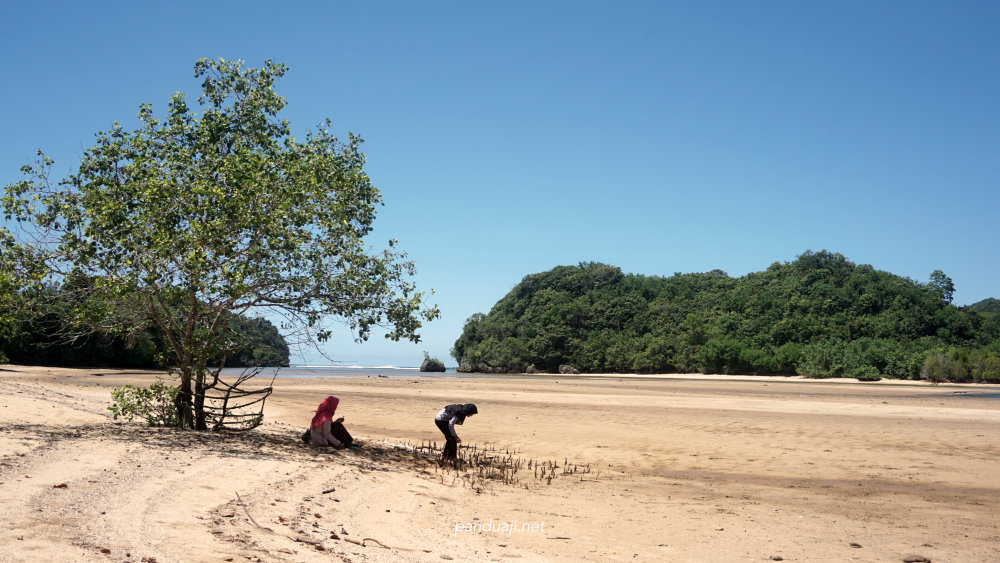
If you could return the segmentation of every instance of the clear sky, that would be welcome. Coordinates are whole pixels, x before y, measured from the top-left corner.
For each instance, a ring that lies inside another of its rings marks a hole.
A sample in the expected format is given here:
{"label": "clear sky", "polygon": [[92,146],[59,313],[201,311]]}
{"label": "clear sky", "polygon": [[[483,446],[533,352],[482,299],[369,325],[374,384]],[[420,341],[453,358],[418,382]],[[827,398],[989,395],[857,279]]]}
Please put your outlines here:
{"label": "clear sky", "polygon": [[[0,185],[22,179],[18,169],[43,147],[61,174],[69,173],[94,136],[117,120],[132,125],[140,102],[150,102],[161,116],[171,92],[199,93],[192,66],[199,57],[242,59],[254,67],[271,58],[291,67],[277,89],[290,102],[284,113],[299,136],[329,116],[341,137],[350,131],[364,136],[370,176],[385,196],[371,244],[380,248],[393,237],[418,265],[418,285],[433,290],[443,318],[426,326],[420,344],[390,343],[378,336],[358,347],[344,329],[323,349],[334,361],[417,366],[424,350],[454,366],[449,351],[470,314],[485,312],[526,275],[583,261],[608,262],[631,274],[665,275],[721,269],[737,277],[795,257],[807,249],[840,252],[852,260],[923,282],[938,268],[954,279],[956,305],[1000,296],[1000,2],[863,1],[839,2],[512,2],[18,2],[5,5],[0,37]],[[292,362],[329,363],[315,352],[304,349]]]}

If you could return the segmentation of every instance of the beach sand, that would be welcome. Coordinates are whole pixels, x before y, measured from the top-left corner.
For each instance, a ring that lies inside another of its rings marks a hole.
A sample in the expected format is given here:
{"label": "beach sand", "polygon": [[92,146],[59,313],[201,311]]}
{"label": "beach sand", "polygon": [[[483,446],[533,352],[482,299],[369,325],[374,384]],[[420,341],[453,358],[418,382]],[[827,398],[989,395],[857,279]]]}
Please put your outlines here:
{"label": "beach sand", "polygon": [[[150,384],[157,373],[103,369],[74,370],[0,365],[0,561],[807,561],[901,561],[914,554],[935,561],[1000,561],[1000,400],[975,394],[1000,391],[996,386],[866,383],[790,378],[660,377],[560,377],[276,379],[261,428],[242,434],[183,432],[112,421],[107,410],[113,385]],[[453,402],[476,402],[480,412],[459,429],[464,445],[501,452],[526,464],[506,482],[439,468],[425,450],[408,448],[442,440],[431,419],[440,408]],[[308,448],[297,439],[321,399],[330,393],[341,398],[338,414],[362,445],[358,449],[333,451]],[[534,476],[541,460],[560,466],[551,480]]]}

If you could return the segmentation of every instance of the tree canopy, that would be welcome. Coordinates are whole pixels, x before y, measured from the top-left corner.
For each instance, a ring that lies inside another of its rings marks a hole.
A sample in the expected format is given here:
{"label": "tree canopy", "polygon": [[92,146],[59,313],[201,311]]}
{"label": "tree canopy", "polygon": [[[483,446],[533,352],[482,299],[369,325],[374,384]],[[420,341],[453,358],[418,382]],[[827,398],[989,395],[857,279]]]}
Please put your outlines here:
{"label": "tree canopy", "polygon": [[118,123],[96,135],[96,144],[85,152],[77,172],[58,182],[49,179],[53,161],[39,151],[39,160],[22,168],[27,179],[7,186],[3,201],[8,217],[22,223],[50,279],[87,281],[78,286],[87,294],[70,313],[77,326],[95,325],[127,336],[156,326],[179,376],[178,408],[181,420],[204,429],[204,393],[218,381],[218,371],[210,374],[207,366],[215,360],[224,361],[244,345],[231,333],[232,317],[254,312],[280,319],[282,326],[308,342],[322,341],[332,335],[325,319],[345,321],[357,340],[366,340],[374,326],[386,328],[387,338],[419,341],[418,328],[439,314],[409,280],[415,268],[392,239],[381,252],[366,247],[382,197],[365,172],[361,137],[351,134],[342,142],[330,133],[330,121],[299,139],[292,136],[289,123],[278,115],[287,103],[273,88],[287,68],[269,60],[260,68],[248,68],[240,61],[200,59],[194,66],[195,76],[204,80],[196,112],[181,92],[171,96],[165,117],[157,119],[150,104],[140,105],[138,129],[130,130]]}
{"label": "tree canopy", "polygon": [[[1000,356],[1000,323],[991,317],[950,305],[952,281],[936,270],[928,285],[852,262],[838,253],[806,251],[791,263],[774,263],[765,270],[734,279],[721,270],[664,277],[625,274],[617,267],[595,263],[559,267],[527,276],[487,313],[471,316],[451,351],[464,371],[524,372],[531,368],[555,374],[563,364],[585,372],[640,373],[702,372],[713,373],[804,374],[814,376],[891,377],[904,378],[919,377],[926,357],[932,353],[961,357],[957,350],[974,351],[986,359]],[[1000,378],[1000,363],[995,373],[969,371],[968,379]]]}

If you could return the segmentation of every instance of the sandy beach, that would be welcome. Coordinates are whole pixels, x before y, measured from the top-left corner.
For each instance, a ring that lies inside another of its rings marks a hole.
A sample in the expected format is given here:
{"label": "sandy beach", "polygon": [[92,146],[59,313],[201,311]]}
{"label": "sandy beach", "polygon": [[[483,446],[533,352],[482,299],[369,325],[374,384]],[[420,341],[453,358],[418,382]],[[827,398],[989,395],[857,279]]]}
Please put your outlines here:
{"label": "sandy beach", "polygon": [[[916,555],[932,561],[1000,560],[1000,403],[998,386],[722,377],[560,377],[277,379],[260,428],[243,434],[183,432],[112,420],[107,409],[112,387],[126,383],[149,385],[160,373],[102,369],[79,370],[0,365],[0,561],[778,561],[903,561]],[[431,419],[442,406],[456,402],[476,402],[481,412],[459,429],[464,445],[523,463],[517,472],[499,480],[440,468],[422,446],[442,439]],[[330,393],[342,398],[338,412],[362,446],[334,451],[308,448],[297,439],[320,400]],[[539,463],[552,478],[538,477]]]}

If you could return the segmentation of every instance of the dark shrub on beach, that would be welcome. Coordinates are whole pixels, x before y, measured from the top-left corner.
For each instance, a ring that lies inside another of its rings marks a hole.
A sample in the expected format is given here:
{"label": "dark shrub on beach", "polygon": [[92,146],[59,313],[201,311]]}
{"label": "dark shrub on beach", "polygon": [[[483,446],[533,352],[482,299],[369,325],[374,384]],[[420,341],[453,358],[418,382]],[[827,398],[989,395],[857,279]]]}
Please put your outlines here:
{"label": "dark shrub on beach", "polygon": [[866,366],[861,368],[856,369],[851,375],[860,381],[877,381],[881,380],[881,376],[876,368],[870,366]]}

